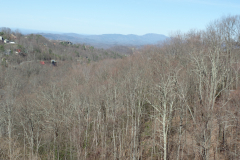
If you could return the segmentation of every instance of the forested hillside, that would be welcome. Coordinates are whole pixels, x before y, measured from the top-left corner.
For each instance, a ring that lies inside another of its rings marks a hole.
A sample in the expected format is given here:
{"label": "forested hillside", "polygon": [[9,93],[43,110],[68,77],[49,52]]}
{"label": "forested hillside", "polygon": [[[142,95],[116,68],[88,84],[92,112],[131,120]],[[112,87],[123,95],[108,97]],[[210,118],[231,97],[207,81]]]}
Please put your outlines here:
{"label": "forested hillside", "polygon": [[0,54],[1,58],[5,58],[9,64],[19,64],[25,61],[49,61],[52,59],[58,60],[60,62],[68,61],[77,62],[75,61],[82,62],[86,62],[97,61],[108,58],[122,58],[123,56],[127,56],[132,53],[132,48],[126,47],[129,51],[126,53],[124,53],[120,50],[114,50],[110,49],[106,50],[102,49],[97,49],[92,46],[90,46],[83,44],[78,44],[66,43],[69,41],[59,41],[49,40],[40,35],[32,34],[27,35],[23,35],[18,31],[12,31],[8,28],[0,28],[1,34],[3,38],[14,42],[14,44],[10,43],[3,43],[0,39]]}
{"label": "forested hillside", "polygon": [[[56,67],[34,63],[28,63],[14,67],[10,67],[16,61],[11,59],[11,55],[5,55],[12,63],[7,67],[3,64],[0,69],[0,159],[80,159],[90,160],[95,159],[123,160],[128,159],[199,160],[240,159],[240,129],[239,125],[240,117],[240,91],[239,86],[240,54],[240,16],[228,16],[212,22],[202,31],[191,31],[187,33],[177,34],[160,46],[147,46],[130,56],[108,57],[105,50],[99,50],[81,45],[69,46],[65,44],[55,44],[38,35],[21,36],[16,45],[22,46],[28,60],[49,60],[56,57],[62,63]],[[74,60],[82,56],[84,59],[87,55],[91,60],[85,62]],[[93,61],[95,56],[99,56],[98,61]],[[26,60],[19,59],[19,63]]]}

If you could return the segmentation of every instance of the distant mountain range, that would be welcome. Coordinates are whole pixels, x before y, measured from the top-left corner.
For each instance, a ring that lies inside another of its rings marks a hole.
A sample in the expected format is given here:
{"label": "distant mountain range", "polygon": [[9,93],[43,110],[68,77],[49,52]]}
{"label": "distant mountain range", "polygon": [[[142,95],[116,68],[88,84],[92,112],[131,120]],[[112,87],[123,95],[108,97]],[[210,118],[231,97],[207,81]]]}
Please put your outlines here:
{"label": "distant mountain range", "polygon": [[109,34],[95,35],[83,34],[69,33],[65,33],[53,31],[35,30],[31,29],[15,28],[10,28],[13,30],[18,30],[23,34],[39,34],[43,36],[48,39],[55,40],[70,41],[73,43],[79,43],[93,46],[99,48],[108,48],[116,46],[132,46],[139,47],[144,45],[153,44],[158,44],[169,38],[169,37],[166,36],[161,34],[156,34],[152,33],[146,34],[141,36],[132,34],[127,35],[117,34]]}
{"label": "distant mountain range", "polygon": [[157,44],[162,42],[168,38],[167,36],[159,34],[153,34],[153,33],[140,36],[132,34],[127,35],[117,34],[113,34],[93,35],[82,35],[74,33],[64,33],[60,34],[44,33],[38,33],[41,35],[47,38],[48,39],[55,40],[59,40],[70,41],[74,43],[80,43],[88,45],[91,45],[98,48],[107,48],[112,47],[117,45],[134,46],[139,46],[151,44]]}

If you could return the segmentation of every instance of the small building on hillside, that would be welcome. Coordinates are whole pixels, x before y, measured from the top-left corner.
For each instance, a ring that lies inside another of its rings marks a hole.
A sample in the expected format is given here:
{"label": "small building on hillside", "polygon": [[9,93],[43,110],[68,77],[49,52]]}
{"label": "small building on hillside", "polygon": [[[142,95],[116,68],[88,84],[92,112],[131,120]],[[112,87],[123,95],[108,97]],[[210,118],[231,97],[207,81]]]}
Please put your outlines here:
{"label": "small building on hillside", "polygon": [[73,45],[73,43],[69,41],[60,41],[60,44],[71,45]]}
{"label": "small building on hillside", "polygon": [[11,53],[11,49],[7,49],[4,53],[6,55],[10,55]]}
{"label": "small building on hillside", "polygon": [[15,49],[15,54],[23,57],[27,56],[27,54],[23,52],[19,49]]}
{"label": "small building on hillside", "polygon": [[20,49],[15,49],[15,54],[18,55],[22,52],[21,51]]}
{"label": "small building on hillside", "polygon": [[73,43],[69,41],[65,42],[69,45],[72,45]]}
{"label": "small building on hillside", "polygon": [[11,34],[11,39],[17,39],[17,37],[15,35]]}
{"label": "small building on hillside", "polygon": [[0,43],[4,43],[4,40],[2,36],[0,36]]}
{"label": "small building on hillside", "polygon": [[55,60],[51,60],[51,63],[53,66],[57,66],[57,62]]}
{"label": "small building on hillside", "polygon": [[4,39],[4,43],[9,43],[9,40],[8,39]]}

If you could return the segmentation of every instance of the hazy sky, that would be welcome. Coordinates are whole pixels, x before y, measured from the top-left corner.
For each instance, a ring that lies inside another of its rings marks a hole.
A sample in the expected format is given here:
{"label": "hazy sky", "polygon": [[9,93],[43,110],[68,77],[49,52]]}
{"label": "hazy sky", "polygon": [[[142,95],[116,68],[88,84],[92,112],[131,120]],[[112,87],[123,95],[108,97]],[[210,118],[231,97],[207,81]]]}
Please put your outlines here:
{"label": "hazy sky", "polygon": [[0,0],[1,11],[0,18],[0,27],[20,28],[38,30],[54,31],[68,33],[93,34],[104,34],[108,33],[127,34],[135,34],[142,35],[148,33],[153,33],[164,34],[168,36],[171,32],[180,31],[185,32],[191,29],[204,29],[209,22],[227,15],[233,15],[240,14],[240,0],[83,0],[4,0]]}

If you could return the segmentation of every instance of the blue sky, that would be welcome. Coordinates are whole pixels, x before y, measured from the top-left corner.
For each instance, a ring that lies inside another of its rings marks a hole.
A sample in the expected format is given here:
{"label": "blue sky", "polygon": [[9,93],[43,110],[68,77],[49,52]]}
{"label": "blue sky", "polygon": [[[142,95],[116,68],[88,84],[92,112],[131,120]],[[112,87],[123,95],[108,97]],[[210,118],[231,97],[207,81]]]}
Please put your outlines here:
{"label": "blue sky", "polygon": [[132,34],[143,35],[147,33],[155,33],[168,35],[177,31],[186,32],[192,29],[204,29],[210,22],[223,16],[240,14],[240,0],[83,0],[12,0],[0,0],[1,11],[0,18],[0,27],[18,28],[69,33],[92,34]]}

